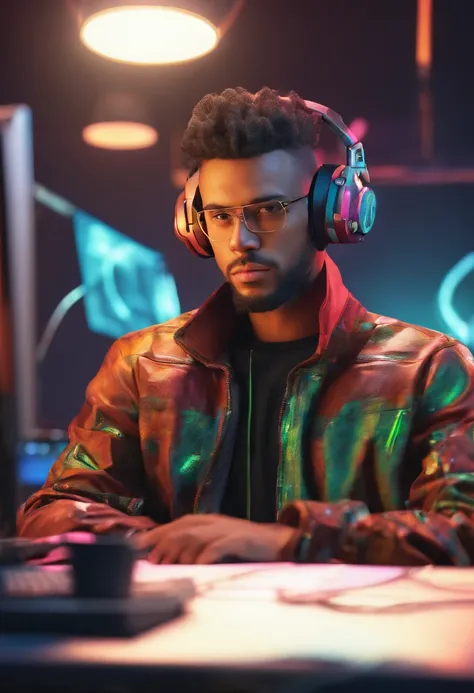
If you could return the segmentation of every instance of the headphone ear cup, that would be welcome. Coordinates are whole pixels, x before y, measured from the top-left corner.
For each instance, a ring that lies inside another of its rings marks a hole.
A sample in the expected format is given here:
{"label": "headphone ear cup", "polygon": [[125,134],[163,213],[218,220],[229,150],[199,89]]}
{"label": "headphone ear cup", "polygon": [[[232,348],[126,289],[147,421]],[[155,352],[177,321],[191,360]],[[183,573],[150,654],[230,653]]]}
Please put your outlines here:
{"label": "headphone ear cup", "polygon": [[331,240],[327,232],[327,220],[329,197],[334,172],[340,167],[336,165],[332,165],[326,164],[319,167],[313,178],[308,195],[308,217],[310,237],[313,244],[318,250],[324,250]]}
{"label": "headphone ear cup", "polygon": [[174,226],[175,236],[195,255],[201,258],[209,258],[214,256],[211,244],[208,239],[202,231],[197,220],[196,209],[203,207],[198,185],[199,175],[197,171],[187,182],[185,190],[178,196],[175,207]]}
{"label": "headphone ear cup", "polygon": [[308,196],[309,200],[308,208],[310,235],[315,246],[318,250],[322,250],[330,243],[341,244],[362,242],[374,224],[376,209],[376,199],[373,190],[365,184],[358,170],[346,165],[322,165],[316,173],[313,179]]}

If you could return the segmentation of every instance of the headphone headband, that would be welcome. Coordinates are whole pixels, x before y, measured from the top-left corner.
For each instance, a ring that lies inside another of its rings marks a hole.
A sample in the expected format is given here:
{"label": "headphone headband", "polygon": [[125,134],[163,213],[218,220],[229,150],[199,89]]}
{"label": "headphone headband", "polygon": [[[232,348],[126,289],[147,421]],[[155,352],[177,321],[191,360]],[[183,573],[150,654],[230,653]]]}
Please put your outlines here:
{"label": "headphone headband", "polygon": [[[337,136],[341,138],[345,146],[348,147],[352,146],[358,143],[356,136],[344,122],[341,116],[334,110],[321,104],[311,101],[305,100],[304,102],[307,108],[316,112],[321,115],[323,120]],[[289,97],[282,97],[286,99]]]}
{"label": "headphone headband", "polygon": [[[366,183],[370,183],[370,178],[367,168],[363,145],[345,123],[340,114],[328,107],[313,101],[304,100],[306,107],[322,116],[323,121],[339,139],[341,139],[346,148],[347,160],[347,166],[360,170],[360,174]],[[289,100],[289,97],[280,97],[285,100]]]}
{"label": "headphone headband", "polygon": [[[322,119],[343,143],[346,149],[346,165],[323,165],[318,168],[313,178],[308,195],[308,223],[310,236],[316,248],[323,250],[328,243],[352,243],[362,241],[373,226],[376,212],[376,201],[375,194],[369,186],[370,178],[366,163],[364,148],[337,112],[319,103],[305,100],[306,107],[320,115]],[[199,171],[194,171],[190,175],[184,191],[178,197],[175,212],[175,234],[194,254],[204,258],[213,257],[213,252],[210,242],[198,225],[196,212],[202,205],[199,189]],[[289,97],[279,97],[283,100],[290,101]]]}

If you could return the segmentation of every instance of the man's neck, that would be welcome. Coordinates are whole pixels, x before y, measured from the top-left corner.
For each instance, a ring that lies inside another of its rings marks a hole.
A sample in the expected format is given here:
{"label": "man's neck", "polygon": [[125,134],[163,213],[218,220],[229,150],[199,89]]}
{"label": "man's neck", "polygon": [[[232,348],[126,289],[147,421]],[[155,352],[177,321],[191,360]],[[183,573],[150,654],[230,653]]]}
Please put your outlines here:
{"label": "man's neck", "polygon": [[288,342],[318,334],[318,317],[321,304],[324,299],[324,291],[320,281],[314,279],[309,288],[297,298],[281,306],[273,311],[262,313],[251,313],[249,317],[255,337],[260,341],[267,342]]}

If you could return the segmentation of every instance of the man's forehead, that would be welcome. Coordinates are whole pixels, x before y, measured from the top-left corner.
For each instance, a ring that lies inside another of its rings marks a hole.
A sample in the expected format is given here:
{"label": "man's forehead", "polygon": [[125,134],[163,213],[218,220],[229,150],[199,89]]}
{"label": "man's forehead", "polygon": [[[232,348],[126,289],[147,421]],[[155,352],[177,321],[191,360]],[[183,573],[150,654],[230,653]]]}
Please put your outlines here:
{"label": "man's forehead", "polygon": [[290,150],[278,149],[262,154],[258,156],[224,159],[217,158],[203,161],[201,165],[201,172],[205,172],[209,175],[216,173],[223,173],[227,172],[237,174],[240,172],[247,175],[253,172],[270,175],[284,172],[287,170],[293,170],[301,167],[301,150]]}
{"label": "man's forehead", "polygon": [[[235,197],[250,199],[255,197],[259,198],[267,194],[271,196],[283,196],[299,193],[302,181],[307,177],[306,171],[296,153],[288,150],[276,150],[257,157],[237,159],[214,159],[203,162],[200,172],[200,188],[203,199],[210,196],[219,204],[232,204]],[[221,200],[215,199],[219,195]]]}

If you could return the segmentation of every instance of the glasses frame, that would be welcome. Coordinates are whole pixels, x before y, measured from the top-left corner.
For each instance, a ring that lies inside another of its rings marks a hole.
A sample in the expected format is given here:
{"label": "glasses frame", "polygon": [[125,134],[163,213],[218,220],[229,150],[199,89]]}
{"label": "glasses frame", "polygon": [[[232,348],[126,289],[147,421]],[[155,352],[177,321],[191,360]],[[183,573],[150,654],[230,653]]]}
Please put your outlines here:
{"label": "glasses frame", "polygon": [[[287,208],[291,205],[304,199],[308,199],[308,194],[288,201],[284,201],[271,199],[258,203],[252,203],[244,205],[232,207],[203,210],[195,210],[197,220],[201,231],[211,242],[228,242],[229,237],[220,239],[211,238],[205,226],[204,216],[205,212],[220,212],[231,213],[234,218],[243,222],[250,233],[257,235],[264,235],[274,233],[283,229],[287,226]],[[249,207],[253,207],[257,204],[263,206],[270,203],[279,203],[285,213],[285,217],[283,225],[277,229],[266,231],[258,231],[249,228],[245,215],[245,209]],[[234,225],[230,233],[232,233],[235,227],[235,222]],[[240,210],[237,214],[234,210]]]}

